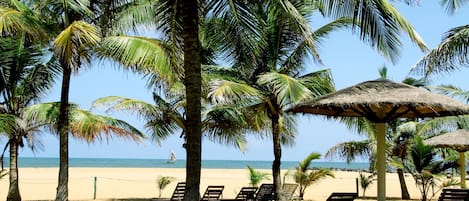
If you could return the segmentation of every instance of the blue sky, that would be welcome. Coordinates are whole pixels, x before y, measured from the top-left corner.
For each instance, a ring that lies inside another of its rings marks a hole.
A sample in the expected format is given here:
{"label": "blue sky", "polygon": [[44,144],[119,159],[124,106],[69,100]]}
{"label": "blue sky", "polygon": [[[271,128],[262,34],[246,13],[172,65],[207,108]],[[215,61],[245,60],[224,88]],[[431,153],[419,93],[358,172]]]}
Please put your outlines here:
{"label": "blue sky", "polygon": [[[348,31],[342,31],[332,34],[323,44],[320,54],[326,66],[318,66],[310,65],[307,71],[312,71],[327,68],[331,68],[337,90],[361,82],[378,78],[378,69],[385,64],[388,68],[388,77],[393,80],[400,81],[408,74],[409,70],[424,54],[403,35],[403,44],[399,61],[394,65],[390,63]],[[151,92],[146,89],[144,80],[140,77],[104,63],[96,63],[90,68],[82,70],[79,74],[72,77],[70,100],[78,104],[83,108],[88,109],[92,101],[104,96],[115,95],[139,99],[151,102]],[[179,158],[185,158],[185,151],[181,146],[183,142],[178,133],[159,144],[149,141],[139,144],[115,138],[102,142],[91,144],[82,141],[70,140],[70,157],[113,158],[144,158],[167,159],[172,149]],[[312,152],[317,152],[323,154],[331,147],[337,143],[351,140],[361,139],[359,135],[349,131],[336,122],[324,120],[322,116],[306,116],[300,115],[298,121],[298,133],[296,144],[292,147],[283,147],[282,160],[295,161],[302,159]],[[446,14],[436,1],[422,1],[419,6],[411,7],[398,2],[395,5],[404,17],[410,22],[425,41],[429,48],[435,48],[439,43],[443,33],[451,28],[469,23],[468,8],[461,9],[452,16]],[[234,148],[216,144],[206,140],[203,141],[203,159],[250,160],[273,160],[272,145],[269,138],[262,139],[252,136],[249,141],[248,149],[244,154]],[[20,157],[59,157],[58,138],[45,132],[42,137],[44,149],[33,153],[27,148],[20,149]],[[464,69],[443,77],[436,77],[433,84],[452,84],[467,89],[464,75],[468,75],[468,70]],[[142,121],[131,115],[116,113],[111,115],[125,120],[142,129]],[[56,86],[46,101],[59,101],[60,87]],[[0,142],[5,143],[5,139],[0,139]]]}

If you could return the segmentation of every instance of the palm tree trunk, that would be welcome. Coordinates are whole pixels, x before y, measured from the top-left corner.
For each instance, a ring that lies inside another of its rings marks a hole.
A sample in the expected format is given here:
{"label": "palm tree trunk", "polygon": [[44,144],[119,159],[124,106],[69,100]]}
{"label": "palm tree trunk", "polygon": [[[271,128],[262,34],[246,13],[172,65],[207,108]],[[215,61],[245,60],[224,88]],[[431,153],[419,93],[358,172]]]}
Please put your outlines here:
{"label": "palm tree trunk", "polygon": [[402,198],[400,199],[406,200],[410,199],[410,197],[406,184],[405,180],[404,175],[403,169],[399,168],[398,167],[397,172],[400,184],[401,190],[401,194]]}
{"label": "palm tree trunk", "polygon": [[272,125],[273,139],[273,143],[274,159],[272,167],[273,180],[275,191],[275,196],[277,196],[278,200],[283,201],[284,197],[282,192],[281,177],[280,169],[281,163],[281,157],[282,153],[281,146],[280,137],[279,122],[279,116],[275,114],[271,116]]}
{"label": "palm tree trunk", "polygon": [[18,140],[13,137],[13,139],[10,139],[10,157],[9,161],[10,163],[9,168],[10,166],[9,175],[9,189],[8,193],[7,198],[8,201],[20,201],[21,199],[18,182],[18,168],[17,164],[18,156]]}
{"label": "palm tree trunk", "polygon": [[201,158],[201,154],[202,150],[201,141],[201,66],[200,51],[198,33],[198,7],[197,0],[184,0],[182,1],[178,1],[182,12],[183,28],[182,35],[184,43],[184,71],[185,73],[184,82],[186,90],[186,108],[185,133],[187,138],[186,145],[187,160],[186,167],[186,189],[184,201],[197,201],[200,197],[199,188],[200,190]]}
{"label": "palm tree trunk", "polygon": [[68,130],[69,124],[68,115],[69,93],[71,74],[71,69],[66,65],[62,64],[63,69],[63,73],[61,93],[61,99],[59,111],[59,118],[58,122],[59,138],[60,148],[59,155],[60,155],[58,183],[56,198],[55,201],[64,201],[68,200],[68,181],[69,173],[68,168],[69,164],[68,145]]}

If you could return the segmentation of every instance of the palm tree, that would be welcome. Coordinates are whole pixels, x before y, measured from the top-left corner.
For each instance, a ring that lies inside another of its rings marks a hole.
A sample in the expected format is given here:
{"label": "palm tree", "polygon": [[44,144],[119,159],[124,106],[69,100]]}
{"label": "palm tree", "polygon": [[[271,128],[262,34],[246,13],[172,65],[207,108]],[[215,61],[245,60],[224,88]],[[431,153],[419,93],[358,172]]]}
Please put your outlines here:
{"label": "palm tree", "polygon": [[[443,165],[443,161],[437,161],[435,155],[436,157],[436,153],[431,145],[425,145],[421,137],[415,137],[414,142],[410,148],[411,163],[407,166],[408,170],[412,174],[422,196],[422,200],[426,201],[432,192],[432,198],[435,194],[434,188],[435,190],[438,185],[436,181],[437,181],[438,177],[438,173],[441,173],[448,167]],[[434,190],[431,192],[429,191]]]}
{"label": "palm tree", "polygon": [[250,185],[254,187],[258,187],[261,181],[264,180],[269,180],[270,178],[270,174],[268,173],[263,172],[255,170],[255,169],[250,166],[247,166],[249,173],[249,177]]}
{"label": "palm tree", "polygon": [[303,199],[304,193],[306,189],[306,188],[324,178],[329,177],[335,178],[333,172],[329,169],[324,168],[320,168],[315,170],[310,167],[313,160],[319,159],[321,155],[318,153],[311,152],[306,158],[299,162],[295,172],[293,173],[293,177],[295,181],[295,182],[299,184],[299,192],[300,192],[299,196],[302,201]]}
{"label": "palm tree", "polygon": [[157,181],[157,185],[159,192],[159,196],[157,197],[161,198],[162,192],[167,186],[168,185],[177,178],[173,177],[167,176],[161,176],[159,177],[158,177]]}
{"label": "palm tree", "polygon": [[[221,51],[228,57],[228,61],[234,60],[233,66],[239,69],[244,82],[259,89],[270,89],[258,83],[260,76],[275,72],[286,75],[299,75],[301,71],[302,60],[308,51],[317,62],[321,63],[316,45],[321,37],[333,30],[348,25],[360,29],[361,39],[368,42],[388,58],[394,61],[397,57],[400,44],[398,37],[400,31],[407,32],[412,41],[418,44],[422,49],[426,49],[425,45],[413,28],[400,15],[394,7],[385,1],[376,2],[350,1],[321,1],[317,4],[311,2],[287,1],[265,1],[260,5],[252,4],[245,7],[253,9],[253,14],[249,23],[232,23],[236,20],[226,20],[227,15],[223,15],[221,22],[226,22],[222,29],[217,31],[221,33],[220,41],[232,42],[232,45],[222,45]],[[260,100],[265,100],[271,111],[265,110],[271,120],[271,124],[274,146],[274,160],[272,169],[276,191],[280,190],[279,166],[281,150],[279,140],[279,131],[275,122],[279,118],[280,110],[285,102],[274,102],[283,98],[271,91],[270,93],[262,92],[265,96]],[[335,21],[314,34],[309,27],[308,20],[315,10],[325,11],[326,16],[332,16]],[[217,42],[214,44],[224,44],[221,42]]]}
{"label": "palm tree", "polygon": [[6,133],[9,141],[5,144],[4,152],[9,146],[10,164],[10,169],[9,174],[10,182],[7,200],[21,200],[18,183],[18,148],[24,146],[25,142],[30,142],[38,132],[37,127],[33,122],[28,121],[21,117],[24,109],[45,95],[47,91],[51,88],[55,78],[59,71],[59,68],[51,63],[47,64],[42,64],[41,59],[45,54],[40,48],[38,44],[31,43],[23,37],[5,37],[0,39],[0,63],[1,69],[0,90],[1,96],[0,113],[10,115],[15,119],[10,125],[3,124],[1,125],[10,127]]}

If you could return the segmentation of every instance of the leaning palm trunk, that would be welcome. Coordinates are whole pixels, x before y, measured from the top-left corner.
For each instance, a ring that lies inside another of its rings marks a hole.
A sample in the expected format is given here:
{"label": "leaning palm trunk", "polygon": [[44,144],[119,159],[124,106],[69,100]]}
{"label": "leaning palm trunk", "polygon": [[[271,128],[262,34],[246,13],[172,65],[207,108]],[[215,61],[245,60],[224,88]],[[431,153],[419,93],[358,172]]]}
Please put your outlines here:
{"label": "leaning palm trunk", "polygon": [[69,165],[68,147],[68,138],[69,116],[68,107],[69,97],[69,93],[71,74],[71,69],[67,65],[63,65],[63,75],[61,93],[61,99],[59,111],[59,118],[58,123],[60,150],[59,154],[60,156],[59,169],[58,184],[56,197],[55,201],[64,201],[68,200],[68,177],[69,173],[68,169]]}
{"label": "leaning palm trunk", "polygon": [[201,136],[202,138],[201,129],[201,66],[200,51],[198,33],[198,0],[185,0],[183,1],[178,1],[182,14],[183,27],[182,36],[184,44],[184,83],[186,91],[186,119],[185,123],[186,145],[187,160],[186,165],[186,189],[184,201],[194,201],[199,200],[200,196],[199,190],[200,188],[201,161]]}
{"label": "leaning palm trunk", "polygon": [[18,156],[18,147],[19,143],[18,142],[18,138],[17,140],[15,135],[10,141],[10,157],[9,161],[10,163],[9,168],[10,166],[9,175],[9,181],[10,179],[9,189],[7,197],[7,201],[20,201],[21,199],[18,182],[18,168],[17,164]]}
{"label": "leaning palm trunk", "polygon": [[272,124],[273,139],[274,153],[274,159],[272,167],[273,181],[275,190],[275,194],[278,198],[278,200],[283,201],[283,197],[281,181],[280,167],[281,165],[281,153],[282,155],[280,138],[279,121],[279,116],[274,114],[273,114],[271,118]]}
{"label": "leaning palm trunk", "polygon": [[410,197],[406,184],[405,180],[404,175],[403,169],[399,168],[398,167],[397,172],[400,184],[401,192],[401,194],[402,198],[400,199],[406,200],[410,199]]}

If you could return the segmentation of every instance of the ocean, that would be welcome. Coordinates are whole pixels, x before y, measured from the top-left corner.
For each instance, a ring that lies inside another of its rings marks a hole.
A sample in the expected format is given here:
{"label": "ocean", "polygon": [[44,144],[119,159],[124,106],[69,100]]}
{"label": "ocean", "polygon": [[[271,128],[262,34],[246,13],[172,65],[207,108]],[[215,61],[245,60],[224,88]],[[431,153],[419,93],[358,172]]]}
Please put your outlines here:
{"label": "ocean", "polygon": [[[169,163],[167,159],[128,159],[106,158],[69,158],[69,167],[113,167],[118,168],[120,167],[125,168],[129,167],[136,168],[185,168],[186,160],[178,160],[173,163]],[[237,160],[202,160],[202,168],[221,169],[245,169],[248,165],[255,169],[270,169],[272,165],[272,161]],[[34,168],[47,167],[59,167],[59,158],[27,157],[20,157],[18,163],[18,167],[30,167]],[[356,162],[348,164],[344,162],[336,162],[314,161],[312,163],[312,167],[317,168],[323,167],[324,168],[340,169],[345,170],[365,170],[369,168],[369,163],[361,162]],[[282,169],[294,169],[298,163],[297,161],[282,161],[281,166]],[[8,158],[4,158],[4,166],[8,168]]]}

